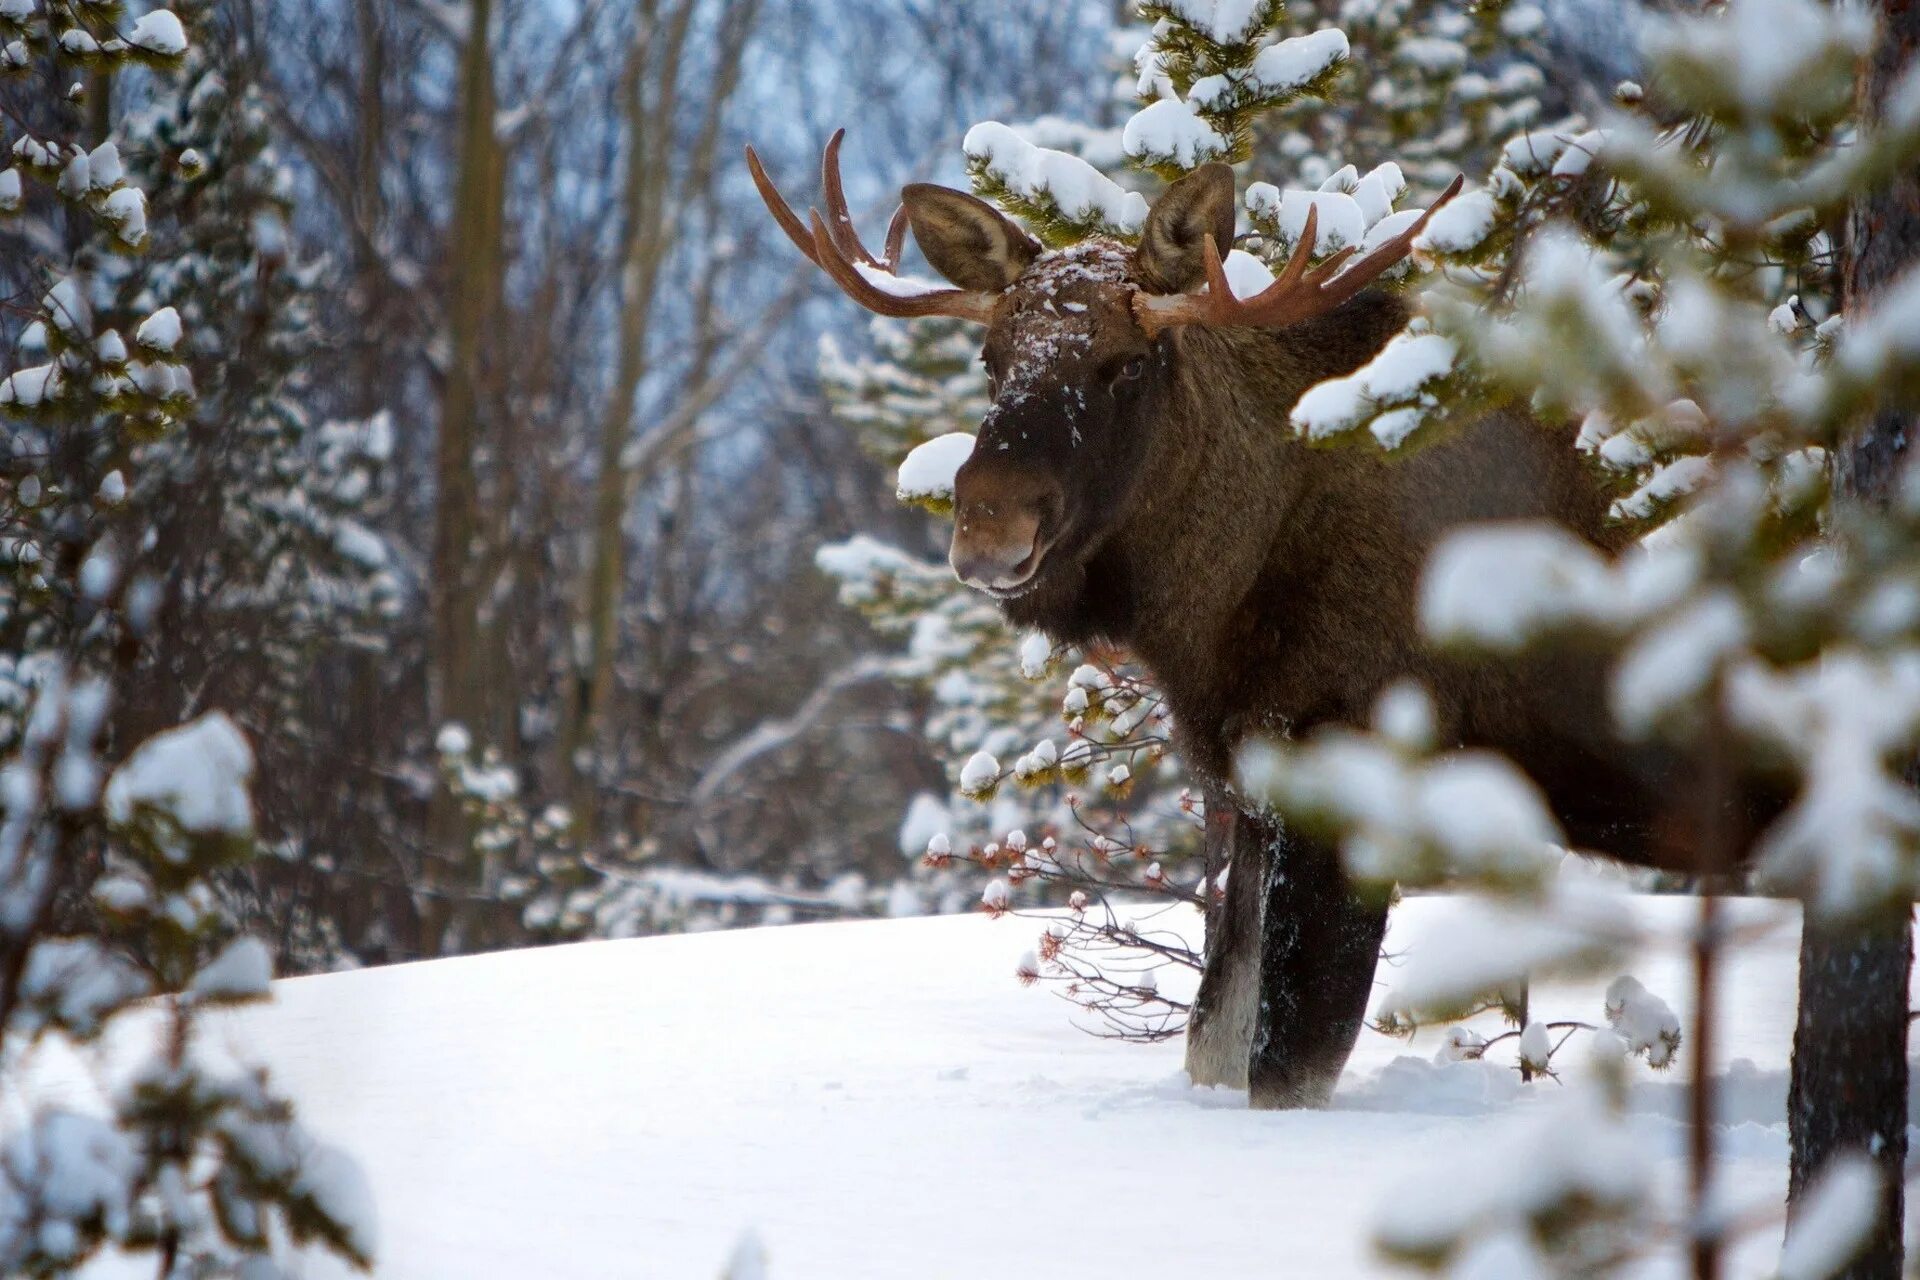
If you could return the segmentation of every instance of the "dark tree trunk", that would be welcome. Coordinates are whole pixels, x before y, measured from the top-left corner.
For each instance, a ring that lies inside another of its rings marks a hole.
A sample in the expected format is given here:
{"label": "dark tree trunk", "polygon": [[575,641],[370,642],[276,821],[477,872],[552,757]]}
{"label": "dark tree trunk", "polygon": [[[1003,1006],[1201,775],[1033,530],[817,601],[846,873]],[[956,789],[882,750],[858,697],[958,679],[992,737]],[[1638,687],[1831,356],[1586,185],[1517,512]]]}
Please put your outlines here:
{"label": "dark tree trunk", "polygon": [[1243,816],[1245,827],[1257,830],[1266,855],[1265,902],[1261,926],[1259,999],[1252,1038],[1249,1068],[1250,1105],[1259,1110],[1325,1106],[1363,1025],[1387,917],[1387,901],[1358,894],[1347,879],[1335,850],[1289,831],[1274,821]]}
{"label": "dark tree trunk", "polygon": [[1839,1276],[1847,1280],[1899,1280],[1903,1256],[1903,1168],[1906,1158],[1908,978],[1912,960],[1912,931],[1905,921],[1885,922],[1881,928],[1864,930],[1855,924],[1826,925],[1811,918],[1804,925],[1800,953],[1800,998],[1788,1105],[1791,1148],[1789,1203],[1795,1209],[1805,1188],[1833,1156],[1861,1152],[1873,1153],[1883,1168],[1887,1190],[1886,1205],[1873,1242]]}
{"label": "dark tree trunk", "polygon": [[[1895,1280],[1901,1274],[1908,1087],[1907,1041],[1909,976],[1913,957],[1911,917],[1905,913],[1870,928],[1805,921],[1800,952],[1800,987],[1789,1102],[1791,1150],[1790,1213],[1809,1183],[1832,1157],[1850,1151],[1867,1151],[1878,1160],[1884,1172],[1888,1198],[1874,1240],[1841,1275],[1847,1280]],[[1846,310],[1852,315],[1871,309],[1876,293],[1920,259],[1920,171],[1909,169],[1876,195],[1857,202],[1849,213],[1841,266]],[[1912,440],[1909,416],[1883,409],[1840,454],[1837,481],[1840,497],[1875,501],[1890,493]],[[1907,0],[1883,0],[1881,41],[1862,87],[1863,114],[1869,123],[1878,122],[1889,89],[1920,48],[1920,7]]]}

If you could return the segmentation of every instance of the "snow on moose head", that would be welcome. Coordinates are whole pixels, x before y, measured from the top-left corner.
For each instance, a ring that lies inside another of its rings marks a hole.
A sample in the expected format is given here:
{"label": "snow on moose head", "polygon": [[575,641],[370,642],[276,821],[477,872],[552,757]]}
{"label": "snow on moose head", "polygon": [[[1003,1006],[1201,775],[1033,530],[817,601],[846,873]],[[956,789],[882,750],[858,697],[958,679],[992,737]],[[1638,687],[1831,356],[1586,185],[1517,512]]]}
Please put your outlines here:
{"label": "snow on moose head", "polygon": [[[837,164],[843,129],[830,139],[822,161],[826,216],[813,209],[804,224],[772,185],[750,147],[748,163],[763,199],[794,244],[858,303],[884,316],[955,316],[984,325],[983,357],[993,397],[972,454],[955,476],[955,523],[949,559],[959,579],[999,599],[1012,620],[1065,636],[1087,628],[1088,566],[1118,529],[1179,488],[1172,481],[1193,468],[1192,434],[1206,428],[1190,388],[1199,383],[1258,382],[1231,341],[1177,341],[1180,332],[1283,328],[1328,314],[1405,258],[1430,215],[1459,189],[1459,181],[1424,214],[1402,216],[1398,229],[1355,261],[1350,246],[1311,266],[1317,214],[1310,211],[1292,257],[1272,283],[1246,297],[1235,296],[1219,253],[1233,242],[1236,196],[1229,166],[1206,164],[1170,186],[1152,207],[1137,247],[1100,236],[1051,252],[985,200],[931,183],[905,186],[880,256],[871,254],[852,227]],[[908,226],[927,260],[953,287],[897,275]]]}

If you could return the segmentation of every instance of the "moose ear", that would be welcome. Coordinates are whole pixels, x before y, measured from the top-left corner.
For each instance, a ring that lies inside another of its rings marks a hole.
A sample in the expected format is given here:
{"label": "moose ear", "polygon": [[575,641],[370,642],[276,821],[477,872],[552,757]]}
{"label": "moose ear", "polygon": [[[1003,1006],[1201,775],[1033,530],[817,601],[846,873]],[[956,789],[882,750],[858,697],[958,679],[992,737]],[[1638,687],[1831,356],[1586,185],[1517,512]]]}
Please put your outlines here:
{"label": "moose ear", "polygon": [[918,183],[902,188],[902,201],[916,241],[930,264],[946,279],[961,288],[996,294],[1011,285],[1042,248],[1033,238],[988,203],[971,195],[937,185]]}
{"label": "moose ear", "polygon": [[1146,292],[1168,294],[1186,292],[1200,283],[1204,275],[1203,243],[1210,234],[1223,257],[1232,248],[1235,219],[1235,198],[1233,172],[1224,162],[1204,164],[1170,186],[1153,205],[1134,256],[1134,274]]}

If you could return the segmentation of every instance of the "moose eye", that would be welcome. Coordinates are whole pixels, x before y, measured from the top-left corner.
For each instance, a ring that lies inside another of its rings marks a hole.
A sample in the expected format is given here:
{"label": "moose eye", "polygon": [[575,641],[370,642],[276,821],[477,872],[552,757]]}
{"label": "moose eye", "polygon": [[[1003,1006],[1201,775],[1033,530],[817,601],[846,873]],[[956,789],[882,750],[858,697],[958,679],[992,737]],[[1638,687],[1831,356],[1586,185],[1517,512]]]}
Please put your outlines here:
{"label": "moose eye", "polygon": [[1143,356],[1134,356],[1126,360],[1119,366],[1114,375],[1115,379],[1119,381],[1130,381],[1138,378],[1144,371],[1145,361]]}

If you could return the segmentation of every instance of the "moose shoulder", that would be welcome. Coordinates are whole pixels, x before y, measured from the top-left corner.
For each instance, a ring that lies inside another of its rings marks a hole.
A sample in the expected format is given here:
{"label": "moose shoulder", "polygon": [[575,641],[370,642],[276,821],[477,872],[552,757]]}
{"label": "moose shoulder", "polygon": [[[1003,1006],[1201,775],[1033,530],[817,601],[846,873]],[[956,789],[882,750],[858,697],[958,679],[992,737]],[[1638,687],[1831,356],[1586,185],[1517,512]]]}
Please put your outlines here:
{"label": "moose shoulder", "polygon": [[[1167,189],[1152,209],[1137,247],[1099,238],[1051,253],[984,201],[939,186],[907,186],[880,258],[854,234],[838,182],[836,133],[823,166],[829,213],[801,224],[748,153],[762,196],[796,245],[861,304],[888,315],[956,315],[981,323],[993,401],[956,483],[951,561],[958,577],[995,597],[1010,620],[1068,642],[1109,641],[1130,647],[1164,689],[1182,756],[1205,786],[1232,869],[1189,1035],[1188,1067],[1196,1082],[1251,1085],[1255,1106],[1321,1105],[1329,1095],[1365,1016],[1386,908],[1352,891],[1333,852],[1232,804],[1231,758],[1249,733],[1302,734],[1327,723],[1363,724],[1383,688],[1411,676],[1433,692],[1441,741],[1508,751],[1540,782],[1575,844],[1636,863],[1689,866],[1691,834],[1659,808],[1675,781],[1672,763],[1628,751],[1610,735],[1598,662],[1459,663],[1423,646],[1415,615],[1418,579],[1430,549],[1453,526],[1492,519],[1551,519],[1608,552],[1623,542],[1567,428],[1497,413],[1406,459],[1305,447],[1287,417],[1308,387],[1366,364],[1408,320],[1401,300],[1367,287],[1406,256],[1432,209],[1359,256],[1345,250],[1310,268],[1315,218],[1272,286],[1246,299],[1231,291],[1218,252],[1232,240],[1236,204],[1230,169],[1208,164]],[[924,288],[894,278],[907,226],[930,264],[956,287]]]}

